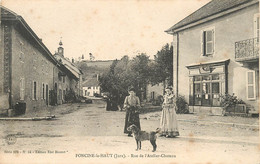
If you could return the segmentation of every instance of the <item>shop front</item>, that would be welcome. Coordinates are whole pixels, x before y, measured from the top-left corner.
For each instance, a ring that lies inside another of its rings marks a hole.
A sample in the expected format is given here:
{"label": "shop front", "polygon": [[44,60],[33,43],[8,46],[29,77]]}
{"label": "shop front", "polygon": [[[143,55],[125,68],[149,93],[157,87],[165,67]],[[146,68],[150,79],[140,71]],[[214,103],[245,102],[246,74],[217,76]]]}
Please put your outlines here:
{"label": "shop front", "polygon": [[227,93],[228,89],[228,68],[229,60],[225,60],[216,62],[208,63],[203,63],[186,66],[188,68],[189,72],[189,104],[190,108],[194,110],[199,109],[203,109],[203,107],[211,107],[206,109],[210,110],[212,106],[213,107],[217,107],[219,108],[221,104],[220,103],[221,95],[223,95]]}

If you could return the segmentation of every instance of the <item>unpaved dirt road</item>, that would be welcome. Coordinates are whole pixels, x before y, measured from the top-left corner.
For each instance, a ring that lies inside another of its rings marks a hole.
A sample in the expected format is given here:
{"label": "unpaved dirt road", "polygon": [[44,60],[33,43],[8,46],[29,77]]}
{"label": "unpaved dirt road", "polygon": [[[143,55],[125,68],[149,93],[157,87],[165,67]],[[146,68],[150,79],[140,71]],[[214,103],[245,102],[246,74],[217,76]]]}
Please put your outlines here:
{"label": "unpaved dirt road", "polygon": [[[10,163],[14,162],[25,163],[103,163],[111,162],[116,163],[182,163],[249,163],[253,164],[259,161],[259,157],[260,147],[258,143],[258,131],[245,128],[239,128],[227,125],[200,123],[189,120],[191,116],[185,115],[181,115],[177,116],[183,120],[179,121],[180,137],[174,138],[166,138],[158,137],[157,142],[158,148],[155,153],[151,152],[152,148],[148,140],[142,143],[142,150],[135,151],[136,145],[133,137],[127,137],[123,132],[125,112],[115,111],[105,111],[105,105],[103,101],[99,100],[95,100],[93,104],[67,104],[59,106],[51,113],[56,115],[56,119],[47,121],[0,121],[0,134],[1,139],[0,146],[0,163]],[[142,130],[151,131],[156,129],[159,125],[159,120],[160,112],[156,112],[145,114],[140,116]]]}

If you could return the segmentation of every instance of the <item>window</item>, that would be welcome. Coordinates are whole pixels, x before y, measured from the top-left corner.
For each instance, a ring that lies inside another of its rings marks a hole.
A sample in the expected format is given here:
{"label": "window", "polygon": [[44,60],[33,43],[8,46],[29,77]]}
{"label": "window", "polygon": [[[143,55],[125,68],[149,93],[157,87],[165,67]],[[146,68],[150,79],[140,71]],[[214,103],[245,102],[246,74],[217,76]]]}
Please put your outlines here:
{"label": "window", "polygon": [[154,100],[155,96],[155,92],[151,92],[151,99]]}
{"label": "window", "polygon": [[59,100],[62,100],[62,91],[63,90],[59,89]]}
{"label": "window", "polygon": [[254,100],[256,98],[255,89],[255,71],[248,71],[247,74],[246,79],[247,77],[247,90],[246,88],[247,92],[247,99],[250,100]]}
{"label": "window", "polygon": [[46,105],[50,104],[49,103],[49,91],[48,84],[45,85],[46,91],[45,97],[46,99]]}
{"label": "window", "polygon": [[20,81],[20,100],[24,100],[24,98],[25,92],[24,94],[25,86],[25,82],[24,78],[21,78]]}
{"label": "window", "polygon": [[45,86],[46,85],[42,84],[42,99],[45,99]]}
{"label": "window", "polygon": [[66,94],[65,90],[63,90],[63,100],[65,100],[65,96]]}
{"label": "window", "polygon": [[224,74],[211,74],[209,75],[201,75],[191,76],[190,79],[190,90],[189,101],[190,105],[201,106],[220,106],[220,95],[225,93],[225,83],[226,83],[225,79],[226,78],[220,79]]}
{"label": "window", "polygon": [[65,83],[65,76],[63,76],[63,83]]}
{"label": "window", "polygon": [[33,81],[33,88],[32,99],[35,100],[37,99],[37,82],[35,81]]}
{"label": "window", "polygon": [[214,29],[206,29],[208,30],[203,30],[201,36],[201,55],[204,56],[212,56],[214,53]]}

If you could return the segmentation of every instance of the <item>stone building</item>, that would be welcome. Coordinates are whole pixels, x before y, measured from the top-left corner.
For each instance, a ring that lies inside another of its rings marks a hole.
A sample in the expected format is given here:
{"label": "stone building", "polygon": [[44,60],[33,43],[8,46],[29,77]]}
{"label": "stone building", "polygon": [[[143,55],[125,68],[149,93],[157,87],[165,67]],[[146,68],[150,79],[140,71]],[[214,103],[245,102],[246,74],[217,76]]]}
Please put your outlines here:
{"label": "stone building", "polygon": [[185,96],[189,104],[190,111],[195,112],[209,112],[215,114],[221,114],[220,100],[220,96],[227,93],[231,95],[233,94],[244,101],[247,105],[246,106],[250,113],[259,113],[258,109],[259,95],[259,0],[213,0],[170,28],[166,32],[173,35],[174,57],[173,62],[174,82],[173,84],[175,93]]}
{"label": "stone building", "polygon": [[82,83],[82,76],[83,74],[81,70],[73,63],[68,60],[70,59],[65,58],[64,53],[64,49],[62,46],[63,44],[61,40],[59,44],[58,51],[54,55],[55,58],[58,62],[61,67],[60,69],[62,69],[65,74],[58,76],[58,79],[55,80],[56,84],[58,82],[60,82],[58,86],[57,92],[59,92],[59,95],[57,99],[58,100],[58,104],[60,104],[65,101],[65,96],[68,91],[71,90],[78,96],[83,96]]}
{"label": "stone building", "polygon": [[[58,80],[62,77],[69,77],[74,74],[66,68],[66,66],[57,61],[42,41],[34,32],[22,17],[10,10],[0,5],[1,14],[0,41],[0,113],[5,113],[7,109],[15,108],[16,103],[26,104],[26,112],[41,109],[49,105],[52,100],[56,101],[54,104],[58,104],[54,96],[59,97],[63,94],[58,91],[59,85],[64,85],[62,80]],[[76,81],[74,86],[80,87]]]}

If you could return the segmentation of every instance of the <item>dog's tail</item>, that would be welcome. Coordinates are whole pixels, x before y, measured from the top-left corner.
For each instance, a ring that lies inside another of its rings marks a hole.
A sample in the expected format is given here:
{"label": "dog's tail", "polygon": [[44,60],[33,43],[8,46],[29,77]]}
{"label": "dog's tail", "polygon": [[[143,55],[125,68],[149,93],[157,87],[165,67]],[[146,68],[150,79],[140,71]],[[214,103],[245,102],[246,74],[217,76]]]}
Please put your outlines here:
{"label": "dog's tail", "polygon": [[158,133],[162,132],[161,131],[161,128],[157,128],[155,132]]}

